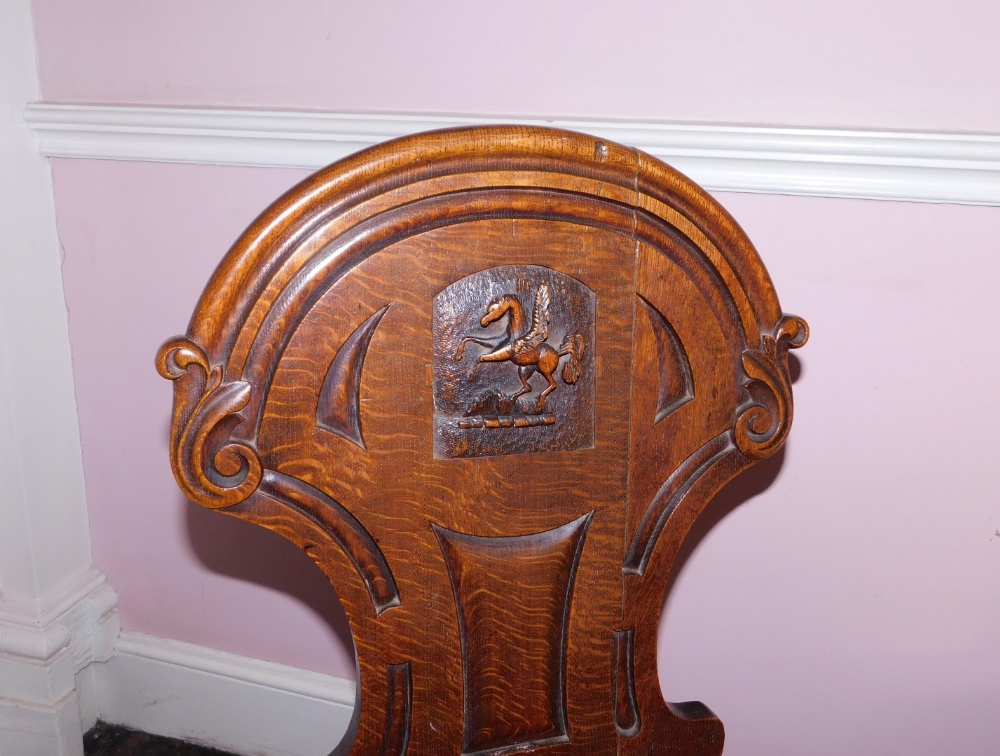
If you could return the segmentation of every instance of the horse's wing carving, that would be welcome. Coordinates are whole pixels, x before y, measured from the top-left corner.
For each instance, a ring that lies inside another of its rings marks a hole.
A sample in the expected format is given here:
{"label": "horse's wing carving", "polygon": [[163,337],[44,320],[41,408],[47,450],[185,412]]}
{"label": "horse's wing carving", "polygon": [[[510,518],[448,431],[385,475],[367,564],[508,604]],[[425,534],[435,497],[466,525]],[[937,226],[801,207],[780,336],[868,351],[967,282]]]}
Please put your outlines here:
{"label": "horse's wing carving", "polygon": [[542,284],[536,294],[532,318],[532,326],[528,333],[514,342],[514,353],[519,354],[527,352],[541,345],[548,338],[550,321],[550,296],[547,284]]}

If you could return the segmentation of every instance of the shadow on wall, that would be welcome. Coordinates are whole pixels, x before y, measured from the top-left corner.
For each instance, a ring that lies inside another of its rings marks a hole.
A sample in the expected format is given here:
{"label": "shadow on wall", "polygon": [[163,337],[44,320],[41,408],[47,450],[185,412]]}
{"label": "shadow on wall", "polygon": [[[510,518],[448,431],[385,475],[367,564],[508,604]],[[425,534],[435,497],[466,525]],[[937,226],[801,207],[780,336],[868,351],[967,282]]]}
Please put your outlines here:
{"label": "shadow on wall", "polygon": [[321,617],[344,647],[353,656],[353,639],[347,618],[333,587],[311,559],[296,546],[270,530],[193,504],[185,499],[187,533],[198,560],[208,569],[216,573],[266,587],[296,598]]}

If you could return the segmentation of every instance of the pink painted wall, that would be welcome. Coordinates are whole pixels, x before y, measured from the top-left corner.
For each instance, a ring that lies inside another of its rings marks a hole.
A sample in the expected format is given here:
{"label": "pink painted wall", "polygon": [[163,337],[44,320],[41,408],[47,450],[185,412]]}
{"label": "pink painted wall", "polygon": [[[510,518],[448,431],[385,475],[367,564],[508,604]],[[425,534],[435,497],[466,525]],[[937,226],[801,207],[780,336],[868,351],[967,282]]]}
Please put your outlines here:
{"label": "pink painted wall", "polygon": [[808,317],[814,337],[798,354],[802,372],[795,385],[796,419],[780,468],[770,486],[766,470],[746,484],[760,495],[725,515],[728,503],[742,500],[734,490],[716,510],[723,516],[695,553],[669,599],[661,635],[661,680],[669,697],[702,696],[718,711],[735,741],[726,753],[793,756],[995,754],[1000,740],[1000,649],[996,642],[1000,621],[1000,502],[995,474],[996,426],[1000,418],[1000,396],[994,378],[1000,366],[992,325],[1000,322],[999,209],[740,195],[720,196],[762,251],[786,309]]}
{"label": "pink painted wall", "polygon": [[[729,755],[991,754],[1000,738],[1000,650],[995,637],[1000,624],[1000,514],[993,458],[1000,400],[993,378],[1000,369],[990,325],[1000,322],[999,209],[745,195],[721,196],[761,249],[787,309],[808,317],[815,336],[799,356],[795,426],[785,454],[730,488],[712,510],[713,527],[689,560],[669,600],[662,631],[661,679],[668,697],[705,699],[723,718],[730,734]],[[222,252],[254,214],[301,175],[285,171],[56,160],[54,172],[95,555],[121,596],[125,627],[346,676],[354,674],[347,630],[317,571],[294,549],[270,534],[195,508],[178,493],[168,471],[166,441],[171,388],[152,369],[152,355],[162,339],[183,329],[200,289]]]}
{"label": "pink painted wall", "polygon": [[480,113],[504,115],[583,116],[744,123],[994,131],[1000,123],[1000,45],[996,44],[1000,5],[984,0],[954,0],[947,4],[925,0],[842,0],[835,2],[706,0],[642,0],[633,2],[508,0],[498,3],[445,0],[363,2],[244,0],[87,0],[34,0],[42,90],[49,101],[282,107],[343,110]]}
{"label": "pink painted wall", "polygon": [[57,206],[57,224],[65,255],[63,273],[69,315],[94,558],[121,596],[120,612],[126,629],[177,639],[348,677],[355,676],[350,632],[336,598],[310,560],[277,535],[229,518],[219,517],[188,503],[171,476],[167,452],[172,386],[156,374],[152,360],[161,341],[184,331],[200,292],[225,250],[255,215],[273,199],[306,174],[288,171],[54,160],[53,175]]}
{"label": "pink painted wall", "polygon": [[[662,628],[661,680],[669,699],[704,699],[727,723],[729,756],[994,754],[1000,738],[1000,505],[992,456],[1000,408],[995,324],[1000,322],[1000,209],[746,195],[719,196],[759,246],[787,309],[807,317],[815,335],[799,356],[795,424],[786,452],[730,487],[713,506],[704,538],[691,555],[669,599]],[[1000,123],[998,5],[968,0],[947,7],[922,3],[734,3],[509,3],[489,6],[466,3],[90,2],[35,0],[43,91],[47,101],[293,107],[341,110],[436,111],[995,131]],[[225,250],[256,213],[303,175],[295,171],[57,160],[53,168],[95,558],[120,593],[124,627],[344,676],[354,675],[350,641],[338,605],[310,561],[274,535],[190,506],[172,483],[166,449],[171,388],[152,368],[160,341],[183,330],[201,288]]]}

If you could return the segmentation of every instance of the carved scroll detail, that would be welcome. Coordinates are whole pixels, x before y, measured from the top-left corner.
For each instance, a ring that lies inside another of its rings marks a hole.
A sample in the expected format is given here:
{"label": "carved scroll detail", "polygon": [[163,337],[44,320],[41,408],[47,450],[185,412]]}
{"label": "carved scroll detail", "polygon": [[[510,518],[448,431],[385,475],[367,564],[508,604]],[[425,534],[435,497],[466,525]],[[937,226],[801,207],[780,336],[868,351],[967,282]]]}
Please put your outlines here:
{"label": "carved scroll detail", "polygon": [[340,348],[331,363],[324,380],[317,408],[317,426],[330,431],[366,450],[360,423],[360,400],[359,393],[363,363],[372,337],[381,320],[391,305],[386,305],[367,319],[350,335]]}
{"label": "carved scroll detail", "polygon": [[641,728],[641,717],[639,712],[635,688],[633,647],[634,643],[634,629],[614,631],[612,635],[612,688],[615,699],[615,716],[616,728],[621,736],[628,738],[636,737]]}
{"label": "carved scroll detail", "polygon": [[654,425],[659,423],[674,411],[694,398],[694,383],[689,360],[678,335],[662,313],[640,294],[639,299],[643,304],[656,340],[658,357],[659,377],[657,408]]}
{"label": "carved scroll detail", "polygon": [[569,741],[566,714],[566,645],[575,574],[593,511],[558,528],[528,535],[509,537],[483,537],[464,534],[433,525],[452,584],[458,618],[462,652],[465,716],[463,754],[498,754]]}
{"label": "carved scroll detail", "polygon": [[344,507],[321,491],[294,477],[271,470],[265,470],[261,492],[282,503],[295,509],[298,513],[311,519],[344,551],[357,570],[369,593],[377,616],[389,608],[401,605],[401,601],[396,583],[391,570],[380,548],[371,535],[357,519]]}
{"label": "carved scroll detail", "polygon": [[387,694],[386,719],[380,756],[405,756],[407,752],[412,718],[412,679],[410,662],[387,665]]}
{"label": "carved scroll detail", "polygon": [[806,343],[809,333],[808,326],[802,318],[786,314],[778,323],[773,334],[762,336],[760,350],[746,350],[742,356],[743,369],[747,377],[745,385],[751,395],[751,401],[739,409],[734,428],[735,442],[740,451],[751,459],[760,460],[773,454],[785,442],[792,420],[792,403],[791,384],[788,372],[787,353],[790,348],[798,348]]}
{"label": "carved scroll detail", "polygon": [[244,381],[225,382],[222,366],[210,366],[208,357],[199,345],[183,336],[165,342],[157,354],[157,368],[161,376],[177,382],[171,434],[171,464],[177,482],[191,500],[205,507],[215,509],[232,506],[248,498],[259,486],[264,471],[258,453],[248,444],[230,439],[229,435],[241,419],[237,413],[246,406],[251,394],[251,385]]}

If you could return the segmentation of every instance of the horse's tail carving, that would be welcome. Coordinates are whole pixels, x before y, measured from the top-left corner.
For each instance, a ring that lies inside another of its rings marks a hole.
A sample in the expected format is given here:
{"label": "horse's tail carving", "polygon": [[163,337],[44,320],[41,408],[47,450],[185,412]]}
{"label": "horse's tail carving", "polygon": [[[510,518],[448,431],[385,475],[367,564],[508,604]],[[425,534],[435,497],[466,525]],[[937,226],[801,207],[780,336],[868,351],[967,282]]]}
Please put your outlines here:
{"label": "horse's tail carving", "polygon": [[585,348],[583,336],[579,334],[566,335],[558,352],[559,356],[569,355],[570,359],[564,366],[562,372],[562,379],[567,384],[574,384],[580,377],[582,370],[582,360]]}

